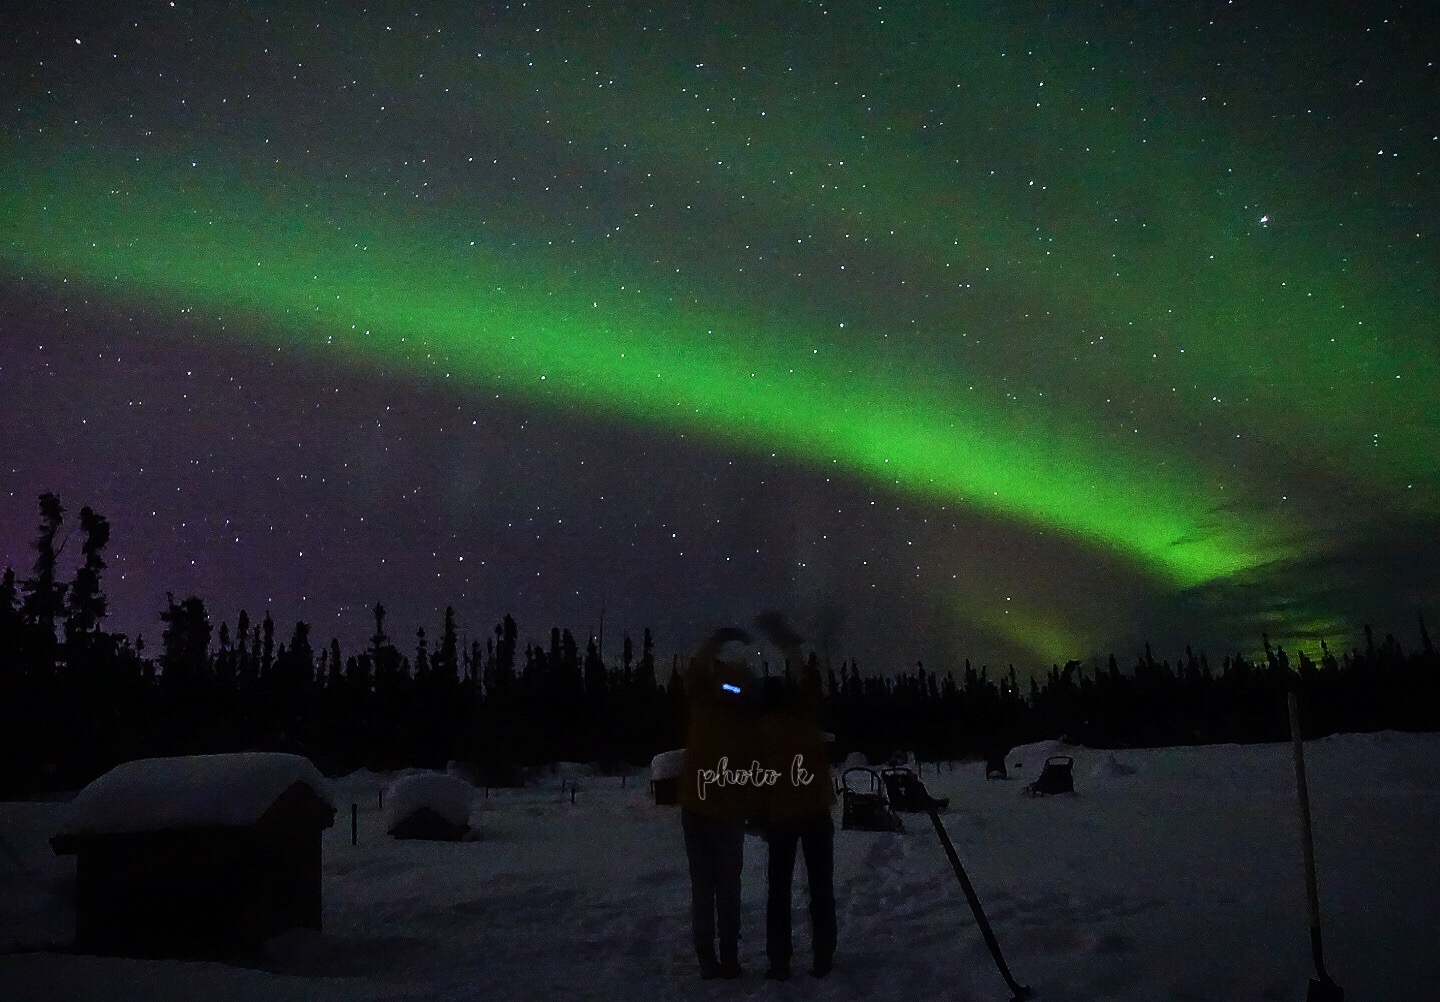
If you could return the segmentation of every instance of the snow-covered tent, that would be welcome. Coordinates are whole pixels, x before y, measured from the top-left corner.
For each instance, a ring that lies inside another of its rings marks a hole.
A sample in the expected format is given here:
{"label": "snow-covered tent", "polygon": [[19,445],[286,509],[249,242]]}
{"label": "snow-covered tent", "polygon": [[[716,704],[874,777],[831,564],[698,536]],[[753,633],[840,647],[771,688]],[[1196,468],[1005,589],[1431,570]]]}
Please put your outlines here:
{"label": "snow-covered tent", "polygon": [[684,748],[658,754],[652,758],[650,783],[654,801],[658,805],[673,805],[678,803],[678,785],[684,770]]}
{"label": "snow-covered tent", "polygon": [[384,823],[387,833],[396,838],[459,841],[470,835],[469,817],[476,791],[474,786],[459,777],[435,772],[407,774],[395,780],[384,795],[385,813]]}
{"label": "snow-covered tent", "polygon": [[57,854],[77,856],[77,947],[83,951],[136,956],[223,956],[254,951],[269,937],[295,926],[321,928],[321,832],[333,824],[335,809],[324,778],[309,760],[294,754],[250,752],[137,760],[119,765],[84,788],[71,803],[51,846]]}

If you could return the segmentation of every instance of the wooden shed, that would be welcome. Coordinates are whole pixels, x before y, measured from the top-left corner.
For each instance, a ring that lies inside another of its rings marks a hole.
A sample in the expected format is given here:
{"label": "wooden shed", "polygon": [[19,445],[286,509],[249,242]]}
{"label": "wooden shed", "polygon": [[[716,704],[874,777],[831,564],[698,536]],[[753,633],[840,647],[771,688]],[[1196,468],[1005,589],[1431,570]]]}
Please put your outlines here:
{"label": "wooden shed", "polygon": [[253,954],[268,937],[295,927],[321,929],[321,833],[334,823],[335,810],[322,775],[305,757],[280,753],[236,753],[139,760],[120,765],[88,786],[72,802],[61,830],[51,841],[55,853],[77,856],[76,947],[83,952],[140,957],[218,958]]}

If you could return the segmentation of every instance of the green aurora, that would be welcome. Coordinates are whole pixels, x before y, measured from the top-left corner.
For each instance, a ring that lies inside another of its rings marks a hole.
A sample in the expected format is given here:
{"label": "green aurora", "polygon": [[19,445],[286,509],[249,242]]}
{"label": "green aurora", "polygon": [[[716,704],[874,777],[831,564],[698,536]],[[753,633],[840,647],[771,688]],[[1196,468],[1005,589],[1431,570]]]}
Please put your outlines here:
{"label": "green aurora", "polygon": [[[1074,431],[996,403],[917,391],[912,381],[869,375],[863,353],[829,347],[805,360],[790,345],[823,342],[823,332],[797,328],[749,337],[756,322],[743,312],[636,299],[609,305],[604,278],[550,280],[543,269],[514,267],[496,249],[470,248],[459,264],[454,240],[347,206],[337,194],[320,220],[270,205],[260,191],[187,181],[179,171],[149,172],[118,160],[50,163],[23,173],[3,211],[9,218],[30,220],[24,240],[34,252],[9,252],[21,268],[158,303],[250,319],[247,329],[282,331],[291,344],[317,351],[334,344],[355,364],[404,366],[431,377],[466,379],[541,400],[557,398],[670,428],[698,431],[754,449],[782,449],[801,461],[831,463],[921,496],[977,506],[1068,532],[1132,556],[1172,583],[1188,586],[1251,567],[1270,556],[1264,540],[1276,535],[1247,525],[1215,526],[1203,471],[1181,468],[1157,483],[1151,474],[1156,462],[1105,450]],[[1151,485],[1142,497],[1128,486],[1143,479]]]}
{"label": "green aurora", "polygon": [[[1341,495],[1420,520],[1437,516],[1435,286],[1422,277],[1428,239],[1375,209],[1384,198],[1341,198],[1307,154],[1321,154],[1350,181],[1369,177],[1320,125],[1236,134],[1221,105],[1257,101],[1248,83],[1166,48],[1166,73],[1141,69],[1113,32],[1082,41],[1072,25],[1006,23],[984,7],[902,8],[889,24],[869,17],[805,35],[716,27],[660,45],[622,17],[545,32],[542,59],[519,48],[430,59],[418,83],[406,52],[383,50],[380,14],[359,18],[346,48],[306,55],[314,83],[370,73],[369,121],[339,95],[304,140],[326,152],[306,158],[295,138],[257,153],[255,137],[280,122],[283,95],[243,118],[211,102],[211,126],[172,127],[147,143],[99,142],[57,129],[9,146],[0,209],[0,261],[9,274],[112,299],[221,317],[237,339],[301,349],[321,360],[491,389],[566,413],[594,413],[844,473],[934,504],[980,510],[1128,562],[1163,590],[1208,589],[1321,555],[1337,511],[1304,495],[1318,483],[1341,483]],[[554,170],[502,190],[461,155],[361,157],[359,136],[383,122],[394,150],[466,143],[502,158],[519,146]],[[1005,618],[976,611],[975,620],[1037,650],[1088,632],[1054,611]],[[1325,635],[1346,611],[1312,602],[1275,627]],[[584,196],[539,195],[544,180],[582,176]],[[1147,75],[1172,79],[1146,92],[1133,84]]]}

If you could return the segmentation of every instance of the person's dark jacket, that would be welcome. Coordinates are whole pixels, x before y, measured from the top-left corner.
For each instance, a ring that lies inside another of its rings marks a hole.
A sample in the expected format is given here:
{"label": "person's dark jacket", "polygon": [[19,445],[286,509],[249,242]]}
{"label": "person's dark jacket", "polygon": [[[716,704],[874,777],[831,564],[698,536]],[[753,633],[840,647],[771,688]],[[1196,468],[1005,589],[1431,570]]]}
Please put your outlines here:
{"label": "person's dark jacket", "polygon": [[[717,820],[742,820],[753,814],[756,789],[749,783],[727,783],[717,777],[726,767],[732,772],[748,772],[757,758],[754,704],[753,678],[742,664],[717,661],[719,644],[705,643],[688,664],[685,679],[688,719],[683,773],[679,785],[679,803],[683,809]],[[738,688],[740,692],[726,691],[725,684]],[[718,774],[711,782],[709,773]]]}
{"label": "person's dark jacket", "polygon": [[762,765],[778,775],[775,783],[761,790],[759,817],[763,822],[782,824],[800,821],[828,812],[835,801],[824,735],[821,727],[822,695],[818,668],[810,663],[799,664],[796,658],[791,663],[798,671],[795,678],[772,687],[771,697],[760,716],[758,727],[759,754]]}

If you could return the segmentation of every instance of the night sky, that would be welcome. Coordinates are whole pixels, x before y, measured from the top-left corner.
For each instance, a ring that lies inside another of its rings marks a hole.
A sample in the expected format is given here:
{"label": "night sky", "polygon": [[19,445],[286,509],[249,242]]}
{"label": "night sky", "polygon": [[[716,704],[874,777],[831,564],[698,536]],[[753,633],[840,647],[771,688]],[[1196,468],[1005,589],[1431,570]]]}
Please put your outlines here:
{"label": "night sky", "polygon": [[715,625],[779,606],[824,653],[874,671],[1015,662],[1022,671],[1099,654],[1255,651],[1263,631],[1288,648],[1353,647],[1365,622],[1414,646],[1419,612],[1435,625],[1440,587],[1440,340],[1440,44],[1432,7],[1421,3],[1077,2],[416,5],[117,3],[40,5],[0,26],[0,557],[27,577],[42,491],[110,518],[109,627],[158,643],[166,592],[204,597],[214,623],[271,611],[283,640],[297,618],[353,650],[372,630],[377,599],[402,650],[418,625],[437,637],[446,604],[472,639],[513,613],[526,641],[547,642],[551,625],[605,632],[606,655],[651,626],[663,662]]}

